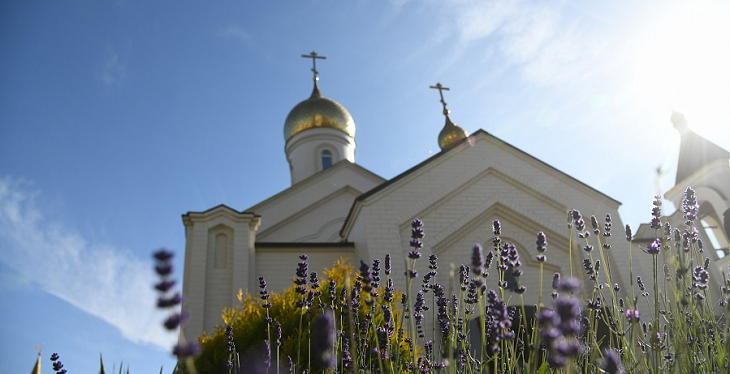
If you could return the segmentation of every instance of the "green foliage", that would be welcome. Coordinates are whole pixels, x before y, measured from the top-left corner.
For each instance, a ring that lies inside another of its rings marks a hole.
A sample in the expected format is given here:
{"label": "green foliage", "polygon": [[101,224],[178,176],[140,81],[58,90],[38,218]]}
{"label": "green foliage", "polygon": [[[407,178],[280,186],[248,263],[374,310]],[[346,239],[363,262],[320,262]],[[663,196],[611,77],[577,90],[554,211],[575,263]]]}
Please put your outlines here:
{"label": "green foliage", "polygon": [[[363,264],[355,275],[352,266],[341,260],[325,271],[315,286],[310,278],[279,293],[269,293],[268,299],[239,292],[239,306],[222,311],[223,323],[232,326],[236,355],[240,354],[241,361],[234,360],[236,372],[252,372],[264,362],[263,341],[271,342],[270,373],[320,373],[314,365],[309,343],[323,340],[321,332],[311,329],[314,320],[325,310],[332,310],[337,334],[331,350],[337,361],[326,373],[541,373],[707,373],[730,372],[730,282],[727,271],[722,273],[723,279],[710,279],[710,266],[715,266],[712,259],[705,254],[694,223],[699,206],[692,190],[688,188],[683,206],[686,221],[683,227],[671,229],[661,218],[661,201],[656,199],[652,213],[655,238],[646,248],[632,242],[630,228],[626,229],[628,247],[619,251],[611,247],[610,218],[607,214],[603,233],[596,217],[591,217],[592,231],[586,228],[579,211],[570,211],[568,245],[570,275],[583,270],[574,269],[573,257],[584,259],[583,267],[589,276],[579,293],[571,282],[556,282],[554,309],[544,305],[541,299],[536,306],[525,305],[519,280],[521,274],[519,255],[514,246],[501,240],[499,221],[494,222],[493,248],[484,260],[481,246],[475,246],[472,256],[472,273],[465,265],[459,275],[450,273],[454,294],[445,294],[446,286],[434,283],[438,260],[434,254],[429,259],[431,271],[421,279],[416,277],[416,263],[421,257],[422,222],[415,220],[407,266],[406,312],[400,310],[400,296],[385,297],[390,275],[370,273],[372,268]],[[220,325],[213,334],[199,337],[203,352],[193,361],[198,373],[228,373],[229,358],[225,325]],[[629,258],[629,284],[622,293],[612,278],[610,257],[627,254]],[[650,274],[634,274],[632,252],[651,263]],[[544,233],[538,235],[538,263],[544,250]],[[721,285],[720,300],[713,301],[710,287]],[[281,323],[282,335],[278,349],[274,325]],[[434,329],[424,334],[422,321],[429,318]],[[173,373],[189,373],[184,364],[173,369]],[[639,305],[645,305],[652,312],[639,316]],[[492,277],[489,283],[496,288],[486,288],[491,263]],[[543,268],[540,264],[539,290],[542,290]],[[332,298],[329,289],[331,279],[336,286]],[[100,355],[100,374],[106,373]],[[572,323],[581,323],[581,330],[570,327]],[[291,372],[287,356],[295,362]],[[411,291],[414,281],[420,291]],[[636,275],[647,279],[646,286]],[[380,284],[369,292],[369,285]]]}
{"label": "green foliage", "polygon": [[[653,263],[650,274],[636,274],[652,280],[653,289],[634,282],[633,266],[630,261],[630,289],[621,293],[612,278],[610,257],[618,254],[610,245],[611,218],[607,214],[605,226],[601,226],[595,217],[590,217],[593,230],[587,229],[579,211],[570,211],[569,239],[570,275],[574,274],[572,257],[585,258],[583,265],[591,279],[583,283],[583,292],[576,293],[569,280],[557,294],[554,312],[540,301],[536,307],[524,305],[519,278],[521,274],[519,256],[513,245],[500,240],[501,225],[495,220],[493,246],[487,258],[494,259],[496,289],[486,289],[488,271],[475,271],[468,277],[452,275],[450,282],[459,285],[453,295],[443,295],[446,286],[435,284],[436,257],[429,258],[433,274],[427,274],[422,284],[415,276],[416,263],[421,257],[422,222],[415,220],[407,266],[407,303],[410,310],[403,313],[397,308],[398,300],[385,301],[383,286],[370,294],[364,290],[370,278],[367,266],[352,280],[352,267],[340,262],[326,272],[319,289],[306,286],[306,292],[322,291],[309,308],[297,307],[304,297],[293,286],[281,293],[271,295],[269,309],[262,308],[263,302],[249,295],[239,295],[241,306],[223,312],[224,321],[233,325],[235,346],[240,353],[254,355],[253,361],[262,361],[261,342],[268,339],[275,348],[272,327],[263,320],[268,316],[281,323],[283,331],[282,344],[277,356],[274,352],[269,373],[287,373],[290,367],[278,365],[288,356],[295,360],[295,373],[312,372],[309,353],[310,329],[313,318],[323,309],[334,309],[340,335],[334,345],[338,361],[335,372],[402,373],[414,371],[433,373],[573,373],[712,373],[728,370],[730,343],[727,321],[730,281],[714,280],[726,285],[720,302],[711,301],[708,266],[714,266],[702,250],[702,244],[696,237],[693,219],[687,218],[684,228],[672,230],[661,222],[661,202],[657,199],[653,212],[656,238],[646,249],[632,243],[629,228],[627,255],[632,258],[632,251]],[[200,373],[225,372],[228,358],[223,327],[212,335],[202,337],[203,353],[195,363]],[[389,307],[393,316],[387,343],[380,342],[374,337],[387,328],[382,310]],[[432,318],[434,342],[428,342],[418,323],[426,317]],[[688,189],[685,216],[697,215],[694,192]],[[474,266],[483,260],[479,245],[472,256],[472,266],[489,268],[489,261]],[[330,300],[326,290],[329,279],[336,279],[337,289],[335,300]],[[545,235],[538,234],[538,262],[544,250]],[[638,307],[641,302],[653,312],[639,317]],[[410,289],[414,281],[422,286],[417,294]],[[357,313],[352,313],[342,306],[357,305]],[[568,317],[555,318],[566,313],[565,305],[571,305]],[[466,338],[475,334],[480,337],[476,343]],[[346,352],[345,337],[353,337]],[[662,255],[667,266],[661,269],[659,260]],[[340,292],[344,284],[347,290],[343,299]],[[463,321],[479,321],[475,330],[473,325]],[[581,329],[568,328],[572,324],[581,324]],[[513,302],[509,312],[506,303]]]}
{"label": "green foliage", "polygon": [[[351,293],[352,286],[345,286],[358,281],[353,273],[353,266],[342,260],[338,260],[333,267],[323,272],[318,289],[313,289],[310,281],[306,291],[322,292],[320,296],[315,296],[311,307],[299,308],[296,303],[302,300],[302,295],[295,292],[296,286],[292,285],[280,293],[271,292],[269,300],[271,306],[268,310],[269,315],[273,320],[270,325],[265,322],[267,310],[261,306],[265,303],[260,299],[249,294],[244,295],[239,291],[239,306],[231,309],[225,309],[222,314],[223,323],[233,325],[233,337],[236,349],[241,355],[241,359],[244,363],[253,356],[262,356],[263,340],[271,341],[272,359],[272,367],[276,368],[277,362],[274,323],[279,322],[283,331],[278,357],[281,372],[288,372],[287,357],[291,357],[299,367],[308,367],[310,363],[309,345],[310,337],[310,327],[315,317],[325,309],[334,309],[339,330],[347,331],[354,327],[349,326],[349,313],[343,313],[340,298],[344,286],[348,288],[347,295]],[[199,373],[210,373],[227,372],[226,365],[229,355],[226,351],[225,325],[219,325],[213,334],[203,336],[198,339],[202,347],[202,353],[194,362]],[[382,299],[378,298],[372,308],[362,303],[359,309],[358,318],[363,319],[369,312],[375,321],[382,321]],[[337,300],[331,300],[328,290],[330,280],[335,280]],[[376,346],[372,330],[367,338],[371,346]],[[399,298],[395,298],[391,304],[397,305]],[[380,286],[380,295],[384,291],[384,287]],[[354,326],[359,321],[352,321]]]}

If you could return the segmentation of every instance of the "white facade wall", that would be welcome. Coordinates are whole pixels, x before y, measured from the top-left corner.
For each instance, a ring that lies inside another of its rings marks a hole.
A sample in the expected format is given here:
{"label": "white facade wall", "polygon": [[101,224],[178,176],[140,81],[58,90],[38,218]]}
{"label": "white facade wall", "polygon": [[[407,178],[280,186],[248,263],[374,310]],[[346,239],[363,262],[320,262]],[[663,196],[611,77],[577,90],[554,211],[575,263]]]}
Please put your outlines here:
{"label": "white facade wall", "polygon": [[[183,218],[186,229],[185,271],[183,281],[184,302],[182,309],[190,318],[182,332],[185,340],[192,341],[204,331],[212,332],[213,326],[220,324],[222,308],[236,305],[237,299],[236,291],[240,288],[247,289],[258,280],[254,279],[255,271],[255,250],[253,246],[256,230],[260,221],[259,217],[250,213],[239,213],[223,205],[202,213],[188,213]],[[225,259],[223,263],[216,264],[216,237],[219,233],[226,235],[227,241]]]}
{"label": "white facade wall", "polygon": [[[504,239],[516,245],[522,259],[524,273],[520,282],[528,287],[525,304],[536,304],[539,281],[539,263],[534,259],[536,234],[544,230],[548,238],[547,260],[543,274],[543,302],[549,304],[553,272],[569,275],[567,211],[572,208],[580,209],[588,227],[592,213],[602,222],[606,212],[613,216],[614,233],[611,266],[616,277],[613,281],[627,289],[628,258],[623,241],[623,226],[617,211],[619,203],[480,130],[468,143],[438,155],[389,182],[346,160],[308,177],[290,188],[240,213],[226,207],[218,207],[203,213],[190,213],[185,216],[186,236],[185,307],[191,316],[191,322],[184,330],[187,337],[194,337],[222,322],[220,316],[222,308],[236,306],[238,289],[252,293],[258,292],[258,276],[264,276],[271,290],[280,291],[292,284],[300,254],[308,254],[310,270],[320,273],[343,257],[357,269],[361,260],[371,264],[374,258],[384,260],[386,252],[392,255],[393,277],[402,292],[405,288],[405,258],[409,250],[410,222],[416,218],[424,220],[426,233],[424,255],[418,262],[419,279],[414,286],[414,291],[428,270],[428,257],[432,252],[440,256],[438,282],[449,285],[450,264],[469,263],[474,242],[483,244],[486,254],[492,247],[492,221],[497,218],[502,222]],[[233,256],[230,271],[215,268],[215,237],[220,231],[232,235]],[[574,237],[572,261],[575,276],[582,277],[583,244]],[[488,280],[488,287],[495,288],[494,281]],[[493,269],[491,279],[497,278]]]}
{"label": "white facade wall", "polygon": [[[355,266],[359,264],[354,255],[354,247],[345,245],[338,247],[325,247],[309,246],[305,247],[293,245],[289,247],[257,247],[256,265],[257,269],[257,277],[264,276],[267,281],[268,288],[273,291],[280,292],[293,284],[293,278],[295,277],[300,255],[305,254],[309,257],[307,261],[309,272],[316,271],[321,279],[324,270],[332,268],[336,261],[343,260]],[[248,290],[254,294],[258,290]],[[322,287],[326,289],[327,285],[323,283]]]}
{"label": "white facade wall", "polygon": [[[276,238],[282,233],[282,228],[298,230],[293,236],[299,238],[317,232],[320,228],[313,230],[309,228],[305,230],[295,228],[302,224],[307,224],[307,220],[311,221],[313,216],[317,218],[313,221],[328,222],[337,218],[345,217],[355,197],[386,181],[380,177],[348,161],[341,161],[330,168],[246,210],[257,214],[263,217],[257,240],[275,242],[284,240]],[[310,210],[321,205],[327,205],[324,211],[319,211],[317,215],[310,214]],[[346,202],[340,201],[347,194],[351,194],[352,200]],[[341,207],[336,204],[346,204]],[[339,199],[335,202],[330,200]]]}
{"label": "white facade wall", "polygon": [[[453,261],[457,269],[461,263],[469,263],[474,242],[481,242],[487,250],[491,248],[491,222],[495,219],[503,220],[503,235],[513,239],[524,259],[525,273],[523,280],[528,289],[527,303],[535,302],[539,276],[532,271],[536,268],[534,244],[537,231],[547,231],[549,246],[544,280],[551,280],[553,272],[560,270],[563,275],[569,274],[567,250],[567,211],[571,208],[580,209],[590,226],[589,214],[597,214],[602,225],[605,212],[612,215],[614,228],[623,227],[617,211],[618,203],[563,174],[486,134],[477,134],[472,147],[466,144],[460,149],[451,150],[417,169],[397,182],[363,201],[357,221],[348,237],[359,248],[367,246],[369,258],[383,258],[387,252],[394,256],[394,276],[400,289],[406,286],[402,275],[405,271],[404,258],[409,250],[410,222],[416,218],[424,220],[426,235],[424,240],[426,247],[420,263],[419,276],[426,273],[428,256],[433,250],[442,258],[439,282],[447,284],[448,264]],[[582,276],[582,245],[574,247],[574,275]],[[620,273],[626,257],[614,254],[612,268]],[[619,228],[614,244],[622,237]],[[622,279],[615,279],[620,284],[624,283]]]}

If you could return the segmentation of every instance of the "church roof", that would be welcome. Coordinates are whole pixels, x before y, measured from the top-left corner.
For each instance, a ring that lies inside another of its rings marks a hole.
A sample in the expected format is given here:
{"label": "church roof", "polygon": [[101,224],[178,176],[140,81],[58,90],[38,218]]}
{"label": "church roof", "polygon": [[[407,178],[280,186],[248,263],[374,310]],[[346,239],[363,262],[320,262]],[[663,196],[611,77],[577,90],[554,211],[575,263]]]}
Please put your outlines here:
{"label": "church roof", "polygon": [[686,119],[681,113],[673,112],[671,120],[675,127],[681,133],[681,139],[675,184],[678,185],[684,180],[713,161],[720,159],[730,159],[730,152],[692,131],[688,128]]}
{"label": "church roof", "polygon": [[357,197],[351,207],[342,229],[341,234],[344,238],[348,226],[355,217],[359,205],[366,200],[376,195],[387,188],[397,183],[411,174],[425,167],[436,160],[451,152],[456,152],[459,150],[474,144],[474,139],[478,137],[487,137],[496,140],[500,143],[528,157],[537,163],[557,172],[600,196],[617,205],[622,203],[618,201],[573,177],[565,173],[537,158],[506,142],[486,131],[481,128],[467,138],[453,144],[448,148],[427,159],[413,167]]}
{"label": "church roof", "polygon": [[385,179],[360,165],[345,160],[334,164],[333,166],[320,172],[316,173],[308,178],[292,186],[285,189],[247,209],[243,212],[256,212],[290,195],[296,195],[299,190],[305,189],[321,180],[326,180],[330,175],[338,172],[342,169],[348,169],[358,174],[365,176],[369,179],[376,181],[384,181]]}

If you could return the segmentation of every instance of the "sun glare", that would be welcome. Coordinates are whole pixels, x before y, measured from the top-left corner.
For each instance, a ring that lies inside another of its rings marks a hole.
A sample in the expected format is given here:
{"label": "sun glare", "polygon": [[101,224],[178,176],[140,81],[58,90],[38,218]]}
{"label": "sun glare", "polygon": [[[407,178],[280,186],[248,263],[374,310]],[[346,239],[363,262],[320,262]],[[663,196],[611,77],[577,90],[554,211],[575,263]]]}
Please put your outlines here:
{"label": "sun glare", "polygon": [[634,68],[634,91],[645,104],[666,108],[667,114],[671,108],[685,114],[692,129],[708,136],[715,134],[727,136],[726,145],[730,140],[729,122],[730,83],[730,5],[723,1],[702,1],[698,2],[679,2],[675,7],[651,14],[644,18],[645,23],[645,35],[636,35],[639,45]]}

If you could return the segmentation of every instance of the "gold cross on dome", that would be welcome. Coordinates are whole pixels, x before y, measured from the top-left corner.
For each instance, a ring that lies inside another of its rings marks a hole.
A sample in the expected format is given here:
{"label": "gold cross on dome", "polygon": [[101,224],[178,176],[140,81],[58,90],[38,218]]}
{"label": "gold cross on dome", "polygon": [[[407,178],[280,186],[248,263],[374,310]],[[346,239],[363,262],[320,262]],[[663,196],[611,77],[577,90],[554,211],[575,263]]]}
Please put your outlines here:
{"label": "gold cross on dome", "polygon": [[443,91],[446,90],[446,91],[450,90],[450,89],[441,85],[441,83],[438,83],[434,86],[430,86],[431,89],[437,89],[439,90],[440,98],[440,102],[442,103],[443,107],[443,111],[444,115],[448,115],[450,111],[446,108],[447,105],[444,99],[443,95]]}
{"label": "gold cross on dome", "polygon": [[313,63],[313,67],[311,70],[314,74],[314,78],[313,78],[316,82],[318,79],[318,72],[316,69],[316,60],[319,59],[327,59],[325,58],[327,57],[318,55],[316,52],[312,51],[310,54],[306,55],[302,55],[301,57],[306,58],[311,58]]}

